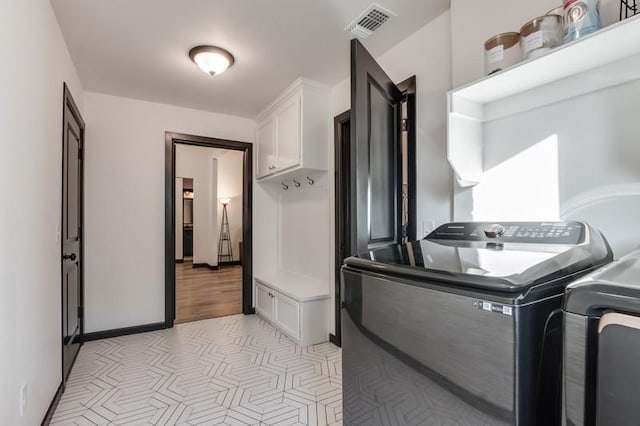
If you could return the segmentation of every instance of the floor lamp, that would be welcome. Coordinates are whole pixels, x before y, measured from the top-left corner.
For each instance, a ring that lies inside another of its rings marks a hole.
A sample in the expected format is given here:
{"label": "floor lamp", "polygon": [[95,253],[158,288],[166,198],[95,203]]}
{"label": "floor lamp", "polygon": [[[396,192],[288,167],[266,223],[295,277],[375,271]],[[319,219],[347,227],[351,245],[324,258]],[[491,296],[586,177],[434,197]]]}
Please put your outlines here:
{"label": "floor lamp", "polygon": [[230,232],[227,210],[227,206],[230,202],[230,198],[220,198],[219,200],[223,207],[221,225],[220,234],[218,244],[218,265],[220,266],[226,262],[233,262],[232,246]]}

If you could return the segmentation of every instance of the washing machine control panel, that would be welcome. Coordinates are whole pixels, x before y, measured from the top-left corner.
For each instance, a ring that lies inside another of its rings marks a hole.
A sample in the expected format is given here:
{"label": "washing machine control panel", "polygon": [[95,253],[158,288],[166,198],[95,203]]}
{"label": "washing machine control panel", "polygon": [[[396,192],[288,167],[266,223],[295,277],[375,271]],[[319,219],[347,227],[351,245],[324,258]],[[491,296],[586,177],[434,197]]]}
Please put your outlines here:
{"label": "washing machine control panel", "polygon": [[549,244],[577,245],[583,243],[585,238],[585,224],[578,222],[498,222],[494,223],[488,222],[460,222],[442,225],[429,234],[425,239],[432,240],[472,241],[483,241],[495,243],[503,242]]}

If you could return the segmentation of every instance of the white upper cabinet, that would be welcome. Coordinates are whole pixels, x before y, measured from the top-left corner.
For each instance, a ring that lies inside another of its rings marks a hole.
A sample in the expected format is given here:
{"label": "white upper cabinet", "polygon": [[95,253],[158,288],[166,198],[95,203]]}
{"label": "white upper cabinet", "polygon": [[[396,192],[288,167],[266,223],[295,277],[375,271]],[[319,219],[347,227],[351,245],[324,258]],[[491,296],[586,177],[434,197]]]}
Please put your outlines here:
{"label": "white upper cabinet", "polygon": [[256,175],[259,178],[271,174],[276,169],[275,148],[275,121],[272,116],[266,120],[258,124],[256,138],[257,152]]}
{"label": "white upper cabinet", "polygon": [[327,170],[328,157],[329,119],[329,92],[327,88],[309,80],[298,79],[258,116],[258,122],[256,138],[257,152],[256,179],[264,179],[270,177],[279,178],[292,174],[302,174],[306,171]]}
{"label": "white upper cabinet", "polygon": [[301,120],[302,112],[302,98],[300,94],[296,94],[290,99],[280,108],[276,111],[275,116],[278,146],[277,157],[277,164],[276,166],[279,171],[288,169],[296,166],[300,164],[301,145],[302,137],[302,124]]}

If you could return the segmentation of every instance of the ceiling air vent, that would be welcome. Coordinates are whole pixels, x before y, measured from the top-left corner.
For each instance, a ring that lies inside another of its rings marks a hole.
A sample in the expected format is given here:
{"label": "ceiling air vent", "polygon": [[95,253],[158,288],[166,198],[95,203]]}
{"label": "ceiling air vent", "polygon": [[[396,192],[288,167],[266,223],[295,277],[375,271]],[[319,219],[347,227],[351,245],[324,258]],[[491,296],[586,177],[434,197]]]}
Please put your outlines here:
{"label": "ceiling air vent", "polygon": [[345,31],[349,31],[358,37],[365,39],[371,35],[376,30],[396,14],[374,3],[368,7],[365,11],[348,26]]}

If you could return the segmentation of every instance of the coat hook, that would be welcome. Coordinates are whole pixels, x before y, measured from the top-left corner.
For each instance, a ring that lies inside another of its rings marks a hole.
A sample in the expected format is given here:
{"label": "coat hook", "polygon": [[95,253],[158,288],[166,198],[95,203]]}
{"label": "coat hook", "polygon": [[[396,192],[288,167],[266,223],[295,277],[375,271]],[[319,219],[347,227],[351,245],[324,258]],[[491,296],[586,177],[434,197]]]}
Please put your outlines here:
{"label": "coat hook", "polygon": [[294,179],[292,180],[295,186],[295,187],[299,187],[301,186],[300,182],[299,182]]}
{"label": "coat hook", "polygon": [[307,176],[306,178],[307,178],[309,185],[314,185],[315,181],[314,183],[314,180]]}
{"label": "coat hook", "polygon": [[284,191],[287,191],[289,188],[288,184],[287,186],[283,181],[281,184]]}

